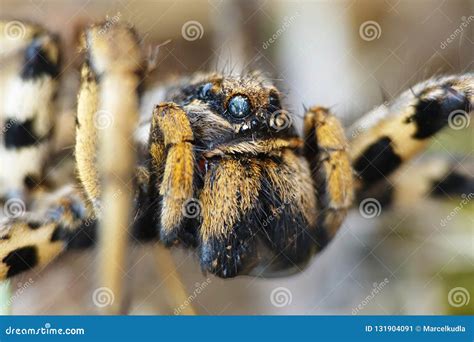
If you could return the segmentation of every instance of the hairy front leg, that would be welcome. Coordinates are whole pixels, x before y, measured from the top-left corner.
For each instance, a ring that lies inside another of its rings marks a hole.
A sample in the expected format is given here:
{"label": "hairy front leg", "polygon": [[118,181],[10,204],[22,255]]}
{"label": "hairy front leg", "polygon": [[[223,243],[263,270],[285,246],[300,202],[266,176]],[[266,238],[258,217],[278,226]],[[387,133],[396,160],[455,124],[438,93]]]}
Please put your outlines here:
{"label": "hairy front leg", "polygon": [[336,233],[341,225],[353,201],[354,196],[353,189],[353,173],[348,150],[348,144],[342,127],[338,119],[329,113],[328,109],[321,107],[313,107],[306,113],[304,121],[305,155],[310,164],[316,188],[316,195],[318,202],[318,215],[317,240],[322,249]]}
{"label": "hairy front leg", "polygon": [[192,215],[187,214],[194,192],[194,172],[195,162],[193,148],[194,136],[187,116],[181,107],[173,103],[163,103],[155,107],[153,115],[150,136],[149,148],[150,156],[151,179],[153,183],[149,185],[151,197],[158,196],[158,200],[151,198],[154,202],[155,214],[160,216],[156,220],[159,226],[160,238],[165,244],[170,245],[179,242],[184,222],[189,218],[193,219]]}

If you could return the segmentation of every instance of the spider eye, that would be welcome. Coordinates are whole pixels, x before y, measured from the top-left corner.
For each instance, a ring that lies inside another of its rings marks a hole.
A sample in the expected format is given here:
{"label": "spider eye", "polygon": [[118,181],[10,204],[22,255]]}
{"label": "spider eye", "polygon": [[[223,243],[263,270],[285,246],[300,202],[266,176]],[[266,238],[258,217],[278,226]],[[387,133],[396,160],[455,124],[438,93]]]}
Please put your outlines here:
{"label": "spider eye", "polygon": [[269,97],[269,102],[270,106],[276,109],[281,109],[281,104],[279,96],[277,92],[273,91],[271,91]]}
{"label": "spider eye", "polygon": [[199,91],[199,98],[204,99],[205,99],[209,98],[213,84],[211,83],[207,83],[203,85]]}
{"label": "spider eye", "polygon": [[231,115],[235,118],[241,119],[246,117],[250,114],[251,108],[249,100],[246,96],[240,95],[234,95],[230,100],[228,104],[228,110]]}

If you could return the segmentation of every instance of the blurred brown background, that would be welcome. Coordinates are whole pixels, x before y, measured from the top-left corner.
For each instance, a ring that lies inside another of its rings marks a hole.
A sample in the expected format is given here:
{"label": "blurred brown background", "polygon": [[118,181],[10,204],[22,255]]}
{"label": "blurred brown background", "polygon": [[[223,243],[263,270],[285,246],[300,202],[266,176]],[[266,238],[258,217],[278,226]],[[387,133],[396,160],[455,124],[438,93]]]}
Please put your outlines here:
{"label": "blurred brown background", "polygon": [[[65,54],[61,111],[57,118],[68,127],[74,114],[80,61],[76,49],[78,31],[89,23],[114,18],[119,21],[132,23],[143,37],[144,48],[153,48],[171,38],[170,43],[160,47],[154,79],[158,82],[198,70],[235,70],[258,68],[269,72],[286,95],[288,106],[301,115],[303,105],[328,105],[348,125],[370,109],[422,80],[435,74],[472,72],[474,68],[474,2],[468,0],[436,1],[218,1],[94,1],[2,0],[0,4],[1,16],[8,19],[26,19],[38,22],[61,35]],[[356,209],[349,216],[336,239],[323,254],[316,256],[307,271],[292,277],[268,280],[245,278],[224,281],[213,277],[208,280],[200,273],[198,262],[190,253],[178,250],[174,254],[193,304],[201,314],[461,314],[474,312],[474,297],[462,306],[450,305],[449,292],[459,286],[474,296],[473,204],[469,203],[445,228],[439,224],[459,203],[458,199],[444,202],[427,199],[421,203],[389,212],[373,219],[364,219]],[[94,253],[70,254],[46,268],[43,272],[26,274],[12,283],[13,292],[32,282],[13,302],[13,314],[63,314],[96,313],[91,297],[95,286]],[[134,247],[134,256],[130,263],[130,291],[132,295],[132,314],[173,314],[162,291],[165,278],[155,269],[151,248]],[[433,144],[431,153],[440,152],[454,158],[457,154],[473,156],[473,131],[472,126],[464,130],[442,134]],[[183,30],[191,22],[198,30],[198,36],[189,37]],[[72,131],[64,130],[63,144],[72,144]],[[195,297],[195,289],[204,282],[209,284]]]}

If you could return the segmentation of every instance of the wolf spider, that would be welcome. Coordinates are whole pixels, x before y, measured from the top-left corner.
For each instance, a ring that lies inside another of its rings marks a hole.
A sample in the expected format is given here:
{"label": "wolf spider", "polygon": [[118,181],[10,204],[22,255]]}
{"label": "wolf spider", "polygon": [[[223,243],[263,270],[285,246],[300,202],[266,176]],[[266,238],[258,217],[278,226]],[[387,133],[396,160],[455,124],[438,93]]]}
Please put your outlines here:
{"label": "wolf spider", "polygon": [[[402,164],[410,160],[428,145],[430,138],[446,126],[454,113],[468,115],[473,108],[474,74],[434,77],[411,88],[390,104],[381,106],[361,120],[377,116],[348,142],[339,120],[325,107],[311,107],[305,112],[303,135],[299,136],[293,124],[293,114],[284,109],[281,93],[262,72],[251,72],[240,75],[225,75],[217,73],[197,73],[145,94],[141,86],[145,64],[136,33],[129,27],[118,25],[109,28],[99,24],[85,30],[82,41],[86,55],[77,107],[75,156],[78,182],[75,186],[53,190],[42,182],[54,121],[53,106],[58,85],[59,50],[55,36],[35,25],[29,25],[23,38],[14,42],[2,41],[5,58],[14,53],[23,55],[24,62],[4,69],[7,95],[1,109],[3,132],[0,147],[0,191],[7,203],[21,195],[31,211],[3,220],[0,232],[0,280],[38,266],[44,266],[66,250],[93,246],[97,236],[97,224],[102,218],[102,208],[132,188],[133,217],[131,239],[137,241],[159,241],[167,246],[183,246],[197,251],[203,271],[225,278],[246,274],[267,276],[301,270],[311,257],[326,246],[338,231],[349,208],[369,193],[377,192]],[[109,146],[106,154],[99,154],[100,114],[111,120],[122,114],[130,115],[129,125],[134,131],[132,143],[136,151],[136,161],[127,158],[125,164],[135,163],[132,182],[123,185],[119,180],[116,197],[102,193],[104,180],[99,171],[99,164],[107,165],[109,178],[120,178],[121,152],[126,146],[123,136]],[[461,192],[472,185],[472,179],[459,173],[451,173],[450,182],[442,183],[446,192]],[[140,121],[136,130],[132,119],[140,111]],[[150,101],[156,105],[152,111],[147,109]]]}

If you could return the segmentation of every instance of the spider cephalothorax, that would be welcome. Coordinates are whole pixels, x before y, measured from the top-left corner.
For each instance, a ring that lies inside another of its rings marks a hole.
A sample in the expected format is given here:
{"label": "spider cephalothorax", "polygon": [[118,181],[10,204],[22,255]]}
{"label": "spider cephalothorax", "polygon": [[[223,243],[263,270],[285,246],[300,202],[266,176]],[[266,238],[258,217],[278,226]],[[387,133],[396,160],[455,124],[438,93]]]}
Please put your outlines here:
{"label": "spider cephalothorax", "polygon": [[202,148],[211,149],[216,146],[237,141],[264,139],[275,137],[282,137],[297,136],[291,124],[290,119],[284,116],[288,113],[282,109],[280,94],[276,87],[260,72],[254,72],[244,75],[230,75],[226,76],[215,73],[195,75],[192,79],[184,79],[181,84],[172,88],[167,96],[168,100],[181,106],[189,118],[196,140],[205,144]]}
{"label": "spider cephalothorax", "polygon": [[[87,57],[83,67],[77,107],[75,157],[79,186],[59,190],[50,197],[38,196],[35,204],[47,209],[5,221],[0,230],[0,278],[10,277],[38,265],[44,265],[65,249],[90,247],[96,239],[96,221],[129,224],[125,211],[134,203],[132,239],[159,241],[168,246],[179,245],[197,250],[203,270],[225,278],[242,274],[271,275],[281,270],[297,270],[315,253],[321,250],[337,232],[354,200],[360,200],[368,193],[375,197],[381,196],[398,168],[426,146],[430,138],[457,116],[467,117],[472,109],[474,78],[472,74],[433,78],[415,86],[391,103],[381,106],[358,122],[349,143],[339,122],[325,107],[311,107],[305,112],[303,134],[299,136],[293,125],[295,114],[286,110],[279,91],[263,73],[253,72],[242,75],[223,75],[216,73],[197,73],[179,81],[143,92],[143,57],[136,34],[127,26],[94,25],[85,32],[83,42]],[[55,77],[45,68],[35,68],[35,78],[21,76],[20,68],[8,75],[27,88],[29,102],[40,109],[54,102],[51,90]],[[41,168],[39,160],[31,166],[21,157],[26,148],[19,142],[6,145],[4,138],[0,147],[1,158],[19,158],[18,173],[23,177],[26,169]],[[26,35],[19,45],[3,47],[27,53],[55,48],[39,38],[43,35]],[[122,135],[114,135],[114,129],[105,130],[109,139],[102,152],[98,154],[102,115],[115,119]],[[441,182],[444,193],[455,193],[472,185],[472,177],[456,175],[456,186]],[[12,119],[16,126],[25,127],[25,113],[8,112],[2,106],[4,132]],[[103,204],[122,203],[117,217],[102,213]],[[0,184],[8,184],[10,177],[21,179],[13,172],[0,172]],[[41,149],[42,140],[32,140],[27,147],[32,154]],[[437,173],[430,181],[444,180],[446,169]],[[126,156],[132,144],[139,156]],[[139,111],[141,118],[135,133],[135,119]],[[27,120],[37,119],[34,112],[28,112]],[[153,109],[145,103],[144,98],[151,98]],[[130,176],[137,160],[133,182]],[[131,184],[137,191],[129,191]]]}

